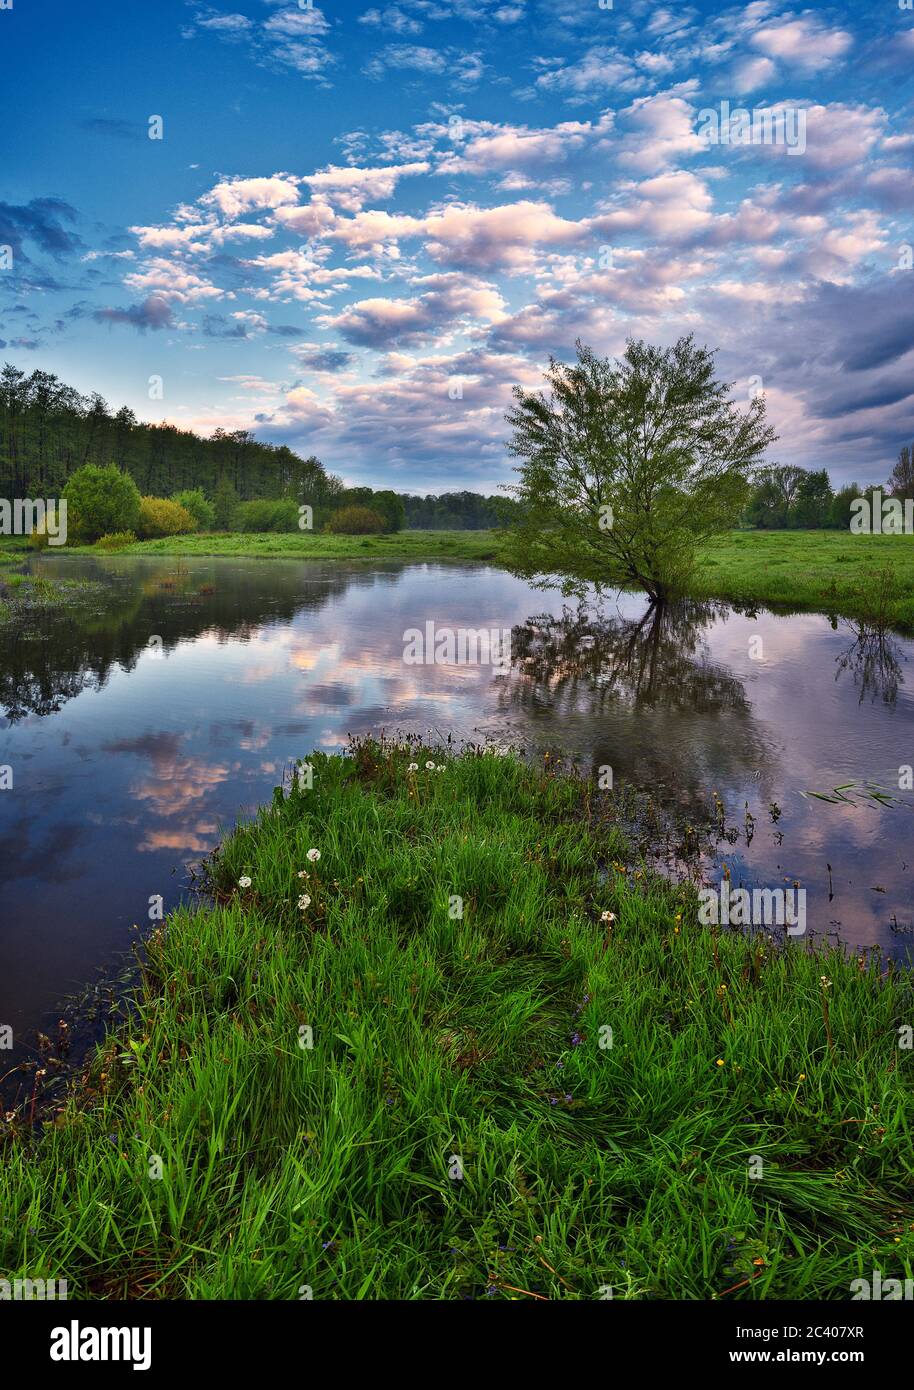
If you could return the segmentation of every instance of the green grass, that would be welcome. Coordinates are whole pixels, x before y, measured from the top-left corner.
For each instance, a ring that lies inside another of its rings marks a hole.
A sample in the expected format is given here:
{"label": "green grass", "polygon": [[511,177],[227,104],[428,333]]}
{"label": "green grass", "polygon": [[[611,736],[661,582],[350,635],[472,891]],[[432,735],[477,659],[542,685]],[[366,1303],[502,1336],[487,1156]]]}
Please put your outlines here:
{"label": "green grass", "polygon": [[[304,532],[286,533],[207,533],[136,542],[119,550],[118,554],[136,554],[200,556],[282,557],[321,560],[427,559],[490,560],[497,558],[498,543],[491,531],[404,531],[396,534],[372,536],[347,536]],[[92,546],[67,548],[78,553],[98,553]]]}
{"label": "green grass", "polygon": [[[8,1277],[67,1277],[70,1297],[300,1298],[391,1299],[529,1298],[594,1299],[609,1285],[617,1298],[848,1298],[850,1280],[879,1268],[887,1278],[914,1274],[912,1159],[914,1052],[899,1049],[898,1027],[914,1020],[911,975],[793,941],[786,947],[698,927],[694,899],[629,865],[610,802],[585,784],[534,769],[513,758],[362,744],[347,758],[314,756],[314,788],[288,791],[228,838],[214,862],[216,906],[178,910],[152,938],[138,1016],[122,1037],[112,1037],[37,1144],[25,1124],[10,1125],[0,1170],[0,1264]],[[463,918],[448,915],[454,894],[463,897]],[[764,1159],[762,1179],[749,1177],[753,1155]]]}
{"label": "green grass", "polygon": [[734,531],[707,547],[701,558],[692,591],[695,596],[718,598],[743,603],[771,604],[801,611],[821,611],[853,617],[861,616],[873,572],[890,568],[897,582],[898,592],[888,604],[888,621],[901,628],[914,629],[914,536],[853,535],[837,531],[786,531],[778,532]]}

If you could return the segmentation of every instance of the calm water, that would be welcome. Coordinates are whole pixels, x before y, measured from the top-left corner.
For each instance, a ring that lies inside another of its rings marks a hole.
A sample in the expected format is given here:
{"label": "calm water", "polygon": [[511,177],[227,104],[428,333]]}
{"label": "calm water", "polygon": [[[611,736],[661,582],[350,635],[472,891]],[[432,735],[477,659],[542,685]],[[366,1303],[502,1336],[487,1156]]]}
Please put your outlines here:
{"label": "calm water", "polygon": [[[691,603],[654,622],[634,595],[581,615],[494,568],[432,564],[320,564],[285,561],[54,558],[32,562],[51,573],[103,579],[111,588],[88,616],[48,615],[26,630],[0,639],[0,762],[13,767],[14,790],[0,792],[0,1022],[11,1023],[18,1040],[57,1019],[59,1001],[130,945],[132,923],[146,924],[150,894],[173,906],[187,881],[188,867],[213,847],[237,815],[266,799],[290,762],[314,749],[342,748],[347,735],[379,730],[432,731],[432,738],[513,741],[530,751],[559,748],[669,797],[696,819],[707,816],[713,790],[722,797],[736,843],[722,845],[735,882],[774,887],[797,880],[806,888],[809,927],[903,956],[912,944],[913,793],[898,790],[898,767],[914,761],[913,644],[814,616],[777,617]],[[403,632],[432,620],[439,627],[512,629],[512,667],[506,674],[487,666],[404,665]],[[857,795],[850,806],[805,799],[801,793],[868,781],[889,788],[902,803],[883,806]],[[746,802],[756,825],[747,845],[743,815]]]}

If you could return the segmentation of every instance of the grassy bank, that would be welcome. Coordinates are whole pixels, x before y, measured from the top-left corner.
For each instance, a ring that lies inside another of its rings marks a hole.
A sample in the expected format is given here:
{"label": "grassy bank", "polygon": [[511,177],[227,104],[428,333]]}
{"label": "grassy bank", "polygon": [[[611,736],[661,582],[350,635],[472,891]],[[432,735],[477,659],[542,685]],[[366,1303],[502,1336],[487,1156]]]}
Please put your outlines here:
{"label": "grassy bank", "polygon": [[734,531],[706,548],[701,557],[692,590],[695,596],[859,617],[866,616],[874,592],[873,573],[891,570],[898,590],[887,597],[885,618],[895,626],[914,630],[914,536],[853,535],[838,531],[788,531],[778,532]]}
{"label": "grassy bank", "polygon": [[[884,617],[895,626],[914,631],[914,536],[857,536],[835,531],[734,531],[703,549],[692,585],[692,596],[857,617],[867,616],[875,572],[887,569],[893,573],[897,590],[887,596]],[[182,536],[137,543],[118,553],[187,556],[277,556],[321,560],[369,560],[373,559],[499,561],[499,533],[487,531],[406,531],[395,535],[354,537],[313,534],[213,534]],[[78,552],[94,553],[91,547],[68,547]]]}
{"label": "grassy bank", "polygon": [[69,1279],[70,1297],[391,1298],[597,1298],[610,1285],[616,1298],[847,1298],[850,1280],[877,1267],[888,1277],[914,1273],[911,1135],[914,1118],[914,1053],[898,1049],[898,1027],[913,1020],[912,978],[793,942],[785,949],[698,927],[693,900],[630,865],[610,804],[582,784],[499,757],[361,744],[350,758],[315,757],[313,790],[295,788],[229,837],[214,862],[217,906],[177,912],[153,938],[139,1015],[129,1034],[109,1043],[36,1147],[28,1130],[9,1126],[0,1171],[0,1263],[6,1272]]}
{"label": "grassy bank", "polygon": [[[319,533],[215,533],[187,535],[137,542],[122,549],[116,553],[187,556],[283,557],[319,560],[398,559],[450,559],[480,561],[496,559],[498,551],[497,541],[491,531],[404,531],[391,535],[348,536]],[[100,553],[92,547],[71,547],[69,552]]]}

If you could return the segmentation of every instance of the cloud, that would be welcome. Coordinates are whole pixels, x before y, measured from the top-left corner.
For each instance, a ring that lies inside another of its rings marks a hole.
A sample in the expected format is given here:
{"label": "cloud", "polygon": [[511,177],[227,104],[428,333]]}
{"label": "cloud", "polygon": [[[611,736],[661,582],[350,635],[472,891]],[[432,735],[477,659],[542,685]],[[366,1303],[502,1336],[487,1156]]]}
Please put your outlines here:
{"label": "cloud", "polygon": [[398,44],[388,44],[364,66],[363,71],[370,78],[378,81],[384,79],[389,71],[399,72],[410,71],[423,75],[438,76],[447,75],[447,80],[457,86],[472,86],[478,84],[484,73],[484,65],[479,54],[474,52],[465,52],[451,48],[440,50],[420,45]]}
{"label": "cloud", "polygon": [[761,26],[751,38],[752,45],[770,58],[777,59],[789,65],[815,72],[836,62],[849,52],[853,44],[852,35],[844,29],[831,28],[814,16],[805,16],[798,19],[780,20]]}
{"label": "cloud", "polygon": [[415,283],[417,292],[410,298],[376,298],[357,301],[334,317],[321,317],[318,321],[351,343],[361,346],[377,348],[426,342],[462,324],[481,320],[492,324],[504,317],[505,301],[492,285],[455,274],[422,277]]}
{"label": "cloud", "polygon": [[137,122],[113,118],[93,118],[80,121],[81,128],[96,134],[132,141],[139,141],[147,135],[147,128]]}
{"label": "cloud", "polygon": [[608,100],[616,91],[635,91],[643,80],[634,61],[615,48],[606,46],[594,46],[574,62],[540,59],[537,65],[543,69],[535,79],[535,87],[542,94],[557,94],[574,104],[581,104],[586,101],[603,99]]}
{"label": "cloud", "polygon": [[255,209],[275,208],[299,202],[299,191],[297,185],[288,175],[276,174],[271,177],[235,178],[221,181],[199,200],[204,207],[215,207],[225,218],[234,218],[245,212]]}
{"label": "cloud", "polygon": [[93,316],[97,322],[113,324],[126,324],[144,333],[147,329],[156,330],[174,327],[171,306],[159,296],[151,296],[143,302],[124,308],[103,308],[94,312]]}
{"label": "cloud", "polygon": [[78,217],[74,208],[63,200],[55,197],[34,198],[26,204],[12,204],[0,201],[0,244],[12,246],[15,258],[21,256],[27,260],[24,250],[26,242],[57,259],[78,251],[82,245],[79,237],[67,230],[61,223],[75,221]]}
{"label": "cloud", "polygon": [[400,179],[428,172],[430,165],[425,161],[381,167],[329,166],[325,169],[303,177],[302,181],[314,192],[323,194],[327,199],[347,211],[358,211],[368,201],[386,200],[392,196]]}
{"label": "cloud", "polygon": [[335,373],[344,370],[356,360],[354,354],[340,349],[303,346],[294,349],[296,359],[304,370],[319,373]]}

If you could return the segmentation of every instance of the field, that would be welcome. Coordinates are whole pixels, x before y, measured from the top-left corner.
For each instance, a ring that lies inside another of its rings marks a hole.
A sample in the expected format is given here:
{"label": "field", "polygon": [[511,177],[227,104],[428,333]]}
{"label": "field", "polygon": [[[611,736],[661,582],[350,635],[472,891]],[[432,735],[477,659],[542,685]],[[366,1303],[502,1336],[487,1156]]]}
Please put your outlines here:
{"label": "field", "polygon": [[779,605],[796,610],[818,611],[849,616],[867,615],[874,588],[871,577],[875,571],[890,570],[897,584],[897,592],[887,597],[885,617],[894,625],[914,630],[914,536],[859,536],[840,531],[790,531],[776,532],[736,531],[708,546],[702,555],[692,589],[695,596],[720,598],[735,602]]}
{"label": "field", "polygon": [[850,1281],[878,1267],[887,1279],[914,1273],[911,1133],[914,1122],[914,1053],[901,1041],[914,1004],[911,976],[879,961],[700,927],[691,893],[654,879],[628,855],[612,803],[591,786],[507,756],[366,743],[346,757],[313,757],[313,789],[296,785],[228,837],[213,864],[214,903],[178,911],[152,937],[137,1016],[95,1059],[75,1095],[50,1107],[38,1151],[25,1117],[7,1124],[0,1187],[3,1269],[68,1280],[70,1298],[601,1299],[669,1299],[848,1298]]}

